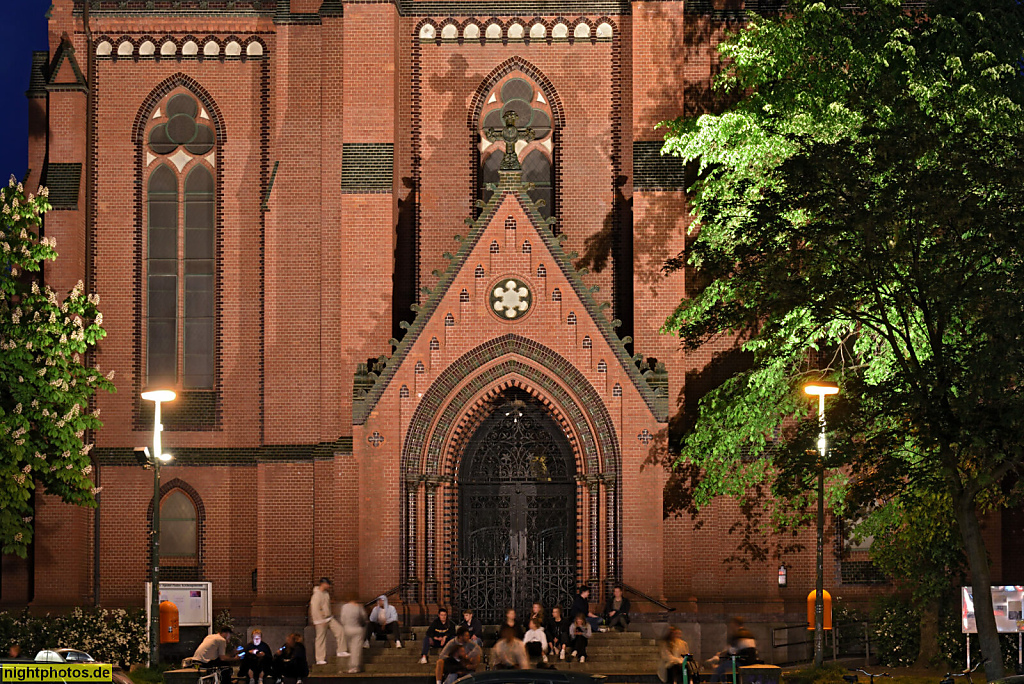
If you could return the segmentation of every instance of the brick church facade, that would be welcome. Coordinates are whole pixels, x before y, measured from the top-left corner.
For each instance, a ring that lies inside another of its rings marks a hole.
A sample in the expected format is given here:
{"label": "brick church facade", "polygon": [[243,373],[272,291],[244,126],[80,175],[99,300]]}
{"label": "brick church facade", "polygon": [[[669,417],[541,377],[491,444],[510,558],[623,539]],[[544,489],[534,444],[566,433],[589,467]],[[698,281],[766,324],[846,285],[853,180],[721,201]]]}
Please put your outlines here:
{"label": "brick church facade", "polygon": [[[117,393],[97,398],[104,427],[95,438],[99,510],[74,509],[37,496],[37,540],[28,561],[4,558],[2,603],[44,608],[86,604],[142,606],[153,482],[132,455],[151,440],[152,408],[139,398],[145,386],[171,385],[180,396],[164,408],[164,446],[176,459],[163,469],[164,579],[212,581],[215,605],[251,622],[300,622],[314,577],[331,576],[338,590],[367,599],[387,591],[412,620],[444,603],[493,610],[541,595],[553,603],[584,582],[602,595],[613,582],[624,582],[637,610],[701,621],[739,612],[778,622],[799,615],[813,580],[813,537],[764,537],[757,512],[723,500],[694,517],[687,508],[685,478],[665,467],[702,394],[737,363],[729,344],[688,354],[658,328],[690,286],[687,273],[663,274],[662,263],[682,250],[689,221],[682,166],[660,156],[659,121],[709,108],[715,42],[744,19],[742,4],[673,0],[92,0],[55,0],[49,20],[50,52],[36,54],[29,93],[31,187],[46,182],[55,206],[44,222],[61,255],[45,276],[57,290],[81,280],[100,295],[107,336],[95,356],[103,371],[116,370]],[[842,526],[830,521],[825,586],[854,602],[878,590],[865,550],[841,544]],[[1011,524],[995,519],[988,527],[995,570],[1019,565],[1000,552]],[[779,564],[788,567],[787,587],[778,586]]]}

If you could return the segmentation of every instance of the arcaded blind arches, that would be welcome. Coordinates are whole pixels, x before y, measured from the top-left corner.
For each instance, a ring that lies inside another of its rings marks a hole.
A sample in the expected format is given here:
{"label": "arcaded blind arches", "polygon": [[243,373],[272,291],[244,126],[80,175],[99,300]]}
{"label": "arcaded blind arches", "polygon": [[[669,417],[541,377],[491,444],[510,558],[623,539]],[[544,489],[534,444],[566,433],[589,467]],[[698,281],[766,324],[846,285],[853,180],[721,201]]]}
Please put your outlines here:
{"label": "arcaded blind arches", "polygon": [[149,178],[147,186],[146,329],[146,354],[147,384],[198,390],[213,389],[215,381],[216,226],[215,133],[209,114],[191,93],[179,92],[166,97],[154,110],[147,127],[145,158]]}

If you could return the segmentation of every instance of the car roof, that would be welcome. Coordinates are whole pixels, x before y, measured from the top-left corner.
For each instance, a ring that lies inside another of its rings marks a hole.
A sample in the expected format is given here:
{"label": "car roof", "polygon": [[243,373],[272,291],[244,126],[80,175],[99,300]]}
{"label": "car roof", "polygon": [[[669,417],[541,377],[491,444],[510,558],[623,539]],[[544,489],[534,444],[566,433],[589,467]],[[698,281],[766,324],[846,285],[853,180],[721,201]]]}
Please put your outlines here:
{"label": "car roof", "polygon": [[589,682],[604,678],[584,673],[577,673],[560,671],[548,669],[533,669],[531,670],[493,670],[472,674],[460,680],[466,683],[471,682],[550,682],[554,683],[575,682]]}

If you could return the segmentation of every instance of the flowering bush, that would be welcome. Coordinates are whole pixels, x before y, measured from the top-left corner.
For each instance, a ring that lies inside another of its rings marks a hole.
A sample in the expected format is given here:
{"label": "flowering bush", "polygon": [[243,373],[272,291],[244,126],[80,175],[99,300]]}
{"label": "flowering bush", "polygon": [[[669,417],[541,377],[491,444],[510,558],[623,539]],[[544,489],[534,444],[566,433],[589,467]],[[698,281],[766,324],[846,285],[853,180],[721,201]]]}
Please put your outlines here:
{"label": "flowering bush", "polygon": [[916,662],[920,647],[920,616],[911,604],[897,597],[890,596],[879,600],[872,611],[871,619],[872,625],[872,652],[883,666],[911,666]]}
{"label": "flowering bush", "polygon": [[12,178],[7,186],[0,188],[0,455],[0,551],[25,557],[33,536],[31,492],[38,485],[68,504],[95,505],[95,492],[89,455],[92,444],[84,442],[87,432],[100,427],[99,410],[89,411],[89,402],[98,389],[113,391],[112,372],[108,377],[83,362],[88,351],[104,336],[98,296],[85,293],[81,281],[65,297],[40,283],[43,264],[56,259],[55,239],[39,236],[40,217],[50,208],[45,187],[37,195],[29,194]]}
{"label": "flowering bush", "polygon": [[5,650],[14,644],[20,645],[23,653],[31,657],[41,650],[66,647],[83,650],[100,661],[120,664],[126,667],[134,663],[142,662],[148,652],[147,627],[143,611],[116,609],[85,610],[77,608],[70,613],[57,616],[30,616],[27,611],[19,614],[0,613],[0,644]]}

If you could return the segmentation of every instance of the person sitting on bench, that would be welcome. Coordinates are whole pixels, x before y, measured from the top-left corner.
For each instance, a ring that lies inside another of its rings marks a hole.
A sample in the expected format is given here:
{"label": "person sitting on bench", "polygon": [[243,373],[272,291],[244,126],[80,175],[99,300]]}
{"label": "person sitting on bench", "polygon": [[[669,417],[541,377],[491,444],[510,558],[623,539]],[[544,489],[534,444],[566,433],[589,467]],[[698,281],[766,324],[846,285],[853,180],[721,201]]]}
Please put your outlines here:
{"label": "person sitting on bench", "polygon": [[448,620],[448,611],[443,607],[438,610],[437,617],[429,626],[423,639],[422,646],[420,664],[426,664],[429,651],[431,647],[442,649],[455,635],[455,626],[453,622]]}
{"label": "person sitting on bench", "polygon": [[229,626],[223,625],[218,629],[217,633],[206,636],[196,650],[192,658],[193,662],[197,663],[204,669],[220,669],[222,682],[229,682],[233,665],[240,662],[240,658],[234,651],[228,652],[228,643],[232,635],[232,630]]}

